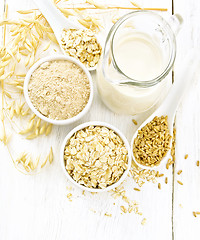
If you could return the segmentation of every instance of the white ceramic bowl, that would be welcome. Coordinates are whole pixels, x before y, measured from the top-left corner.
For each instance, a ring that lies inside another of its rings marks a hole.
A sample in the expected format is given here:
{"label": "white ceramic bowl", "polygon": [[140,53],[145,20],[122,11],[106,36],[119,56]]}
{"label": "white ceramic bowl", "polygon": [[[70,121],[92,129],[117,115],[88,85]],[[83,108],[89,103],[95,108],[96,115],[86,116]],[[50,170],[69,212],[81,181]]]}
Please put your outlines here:
{"label": "white ceramic bowl", "polygon": [[[121,184],[125,179],[126,178],[131,166],[131,160],[132,162],[131,156],[131,152],[129,144],[126,138],[122,132],[118,129],[110,124],[104,122],[96,121],[90,121],[92,122],[87,122],[80,125],[76,127],[68,133],[63,142],[61,147],[60,154],[61,166],[65,174],[69,181],[83,190],[85,190],[91,192],[103,192],[111,190],[115,188]],[[75,133],[80,130],[85,128],[89,126],[103,126],[113,130],[113,131],[119,135],[119,136],[123,141],[128,151],[128,163],[127,170],[125,170],[123,174],[119,180],[115,183],[103,189],[99,189],[89,188],[82,185],[78,183],[70,176],[65,167],[64,156],[64,152],[65,146],[66,144],[73,135]]]}
{"label": "white ceramic bowl", "polygon": [[[93,98],[94,91],[93,87],[93,83],[91,75],[86,67],[80,62],[74,58],[67,56],[59,55],[55,55],[50,57],[45,57],[36,62],[30,69],[27,73],[25,78],[24,85],[24,95],[27,103],[30,108],[37,116],[43,120],[52,124],[59,125],[65,125],[70,124],[78,120],[84,116],[87,113],[91,106]],[[83,110],[77,115],[71,118],[64,120],[56,120],[48,118],[41,114],[33,105],[29,97],[28,90],[29,81],[32,74],[42,63],[49,61],[53,61],[54,60],[66,60],[74,63],[80,67],[84,71],[87,76],[89,80],[90,88],[90,96],[88,102]]]}

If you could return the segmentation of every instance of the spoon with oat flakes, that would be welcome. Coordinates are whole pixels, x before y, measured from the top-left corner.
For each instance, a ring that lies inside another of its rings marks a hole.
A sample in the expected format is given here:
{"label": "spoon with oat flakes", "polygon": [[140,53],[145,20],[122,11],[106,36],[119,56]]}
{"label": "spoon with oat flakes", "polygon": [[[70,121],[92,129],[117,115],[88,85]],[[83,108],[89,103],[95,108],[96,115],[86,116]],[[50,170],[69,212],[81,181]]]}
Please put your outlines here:
{"label": "spoon with oat flakes", "polygon": [[131,147],[132,157],[135,163],[140,167],[144,169],[152,169],[158,166],[162,163],[166,163],[170,156],[169,157],[172,142],[173,128],[175,114],[178,106],[183,95],[189,88],[191,84],[194,77],[195,71],[199,63],[199,59],[197,58],[194,50],[192,50],[186,57],[181,66],[180,71],[177,78],[169,91],[168,95],[158,109],[146,120],[145,120],[137,130],[134,135],[131,142]]}
{"label": "spoon with oat flakes", "polygon": [[[89,71],[95,70],[98,62],[100,58],[102,52],[102,48],[99,39],[92,31],[83,26],[77,22],[71,21],[64,16],[53,4],[50,0],[34,0],[34,1],[50,25],[53,31],[63,53],[64,54],[73,57],[77,59],[87,67]],[[68,14],[70,15],[70,11]]]}

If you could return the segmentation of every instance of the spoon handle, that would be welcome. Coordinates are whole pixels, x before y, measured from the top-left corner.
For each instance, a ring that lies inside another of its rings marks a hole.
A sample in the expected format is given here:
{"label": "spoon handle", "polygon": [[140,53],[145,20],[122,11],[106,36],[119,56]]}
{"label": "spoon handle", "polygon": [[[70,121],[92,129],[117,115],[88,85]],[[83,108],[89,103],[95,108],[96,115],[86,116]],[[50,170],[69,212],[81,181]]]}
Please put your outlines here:
{"label": "spoon handle", "polygon": [[62,14],[53,4],[50,0],[34,0],[35,4],[37,5],[39,9],[42,13],[50,25],[56,36],[57,40],[60,40],[57,38],[60,38],[61,32],[64,27],[67,28],[68,26],[67,20],[66,19]]}
{"label": "spoon handle", "polygon": [[199,59],[197,58],[194,50],[192,50],[184,59],[182,64],[177,78],[169,91],[169,93],[161,106],[161,108],[159,108],[159,112],[163,111],[167,112],[170,118],[173,119],[175,115],[176,111],[177,108],[180,102],[182,97],[184,94],[189,88],[191,84],[194,77],[194,74],[198,64],[199,64]]}

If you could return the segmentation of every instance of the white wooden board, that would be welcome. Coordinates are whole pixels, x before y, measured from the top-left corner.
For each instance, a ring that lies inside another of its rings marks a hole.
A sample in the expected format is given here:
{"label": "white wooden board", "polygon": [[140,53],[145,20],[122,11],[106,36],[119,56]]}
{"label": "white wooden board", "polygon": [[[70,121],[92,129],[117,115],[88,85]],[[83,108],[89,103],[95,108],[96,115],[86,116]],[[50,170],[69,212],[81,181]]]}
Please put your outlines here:
{"label": "white wooden board", "polygon": [[[87,193],[84,197],[80,190],[73,186],[71,203],[66,196],[68,192],[65,186],[70,186],[65,177],[60,166],[59,153],[60,145],[66,134],[74,127],[80,123],[91,120],[97,120],[109,122],[122,130],[130,142],[136,128],[131,121],[132,117],[119,115],[110,112],[102,103],[95,88],[95,96],[91,111],[80,121],[67,127],[55,127],[50,137],[28,142],[21,138],[12,142],[12,150],[15,155],[25,148],[34,154],[46,154],[47,149],[52,145],[56,156],[53,164],[43,169],[39,174],[32,176],[23,175],[15,169],[7,151],[0,143],[0,239],[4,240],[21,239],[49,239],[69,239],[80,240],[101,239],[110,240],[114,239],[163,240],[182,240],[189,239],[194,240],[198,239],[200,219],[192,217],[192,211],[200,211],[200,193],[199,186],[200,178],[199,169],[194,165],[200,154],[199,99],[199,85],[197,81],[191,89],[178,110],[176,125],[177,125],[177,163],[175,167],[175,172],[173,176],[173,168],[167,171],[163,167],[160,171],[167,174],[169,182],[166,186],[161,178],[162,190],[158,190],[157,184],[145,184],[140,193],[133,190],[136,185],[131,178],[125,184],[127,195],[138,202],[143,216],[133,214],[121,214],[120,205],[125,204],[120,200],[114,200],[109,193],[94,195]],[[189,1],[173,0],[175,12],[180,12],[186,20],[187,28],[183,29],[178,39],[178,62],[185,53],[186,49],[194,45],[198,47],[200,33],[198,23],[198,17],[200,5],[197,0]],[[19,17],[15,10],[27,9],[35,7],[31,0],[7,0],[9,7],[9,18]],[[150,7],[167,7],[170,12],[162,14],[167,18],[172,11],[172,2],[168,0],[159,1],[155,0],[150,1],[144,0],[139,5]],[[139,124],[147,117],[149,113],[145,113],[135,117]],[[177,178],[176,171],[183,169],[183,175]],[[147,218],[147,224],[142,227],[141,222],[144,217]],[[176,184],[177,179],[184,182],[183,186]],[[104,217],[105,212],[112,213],[112,217]],[[190,154],[188,160],[184,160],[184,153]],[[1,0],[0,5],[0,14],[3,10],[3,5]],[[183,204],[183,209],[178,205]],[[175,80],[176,78],[176,66],[175,68]],[[95,84],[95,73],[93,79]]]}
{"label": "white wooden board", "polygon": [[[200,190],[199,186],[200,182],[200,168],[196,166],[196,162],[200,157],[200,125],[199,127],[200,119],[200,111],[199,107],[200,103],[199,93],[200,89],[200,75],[198,70],[188,91],[185,95],[177,112],[176,122],[177,128],[177,142],[176,155],[177,161],[175,166],[174,199],[174,239],[180,239],[184,240],[191,239],[196,240],[200,238],[200,218],[195,218],[192,213],[194,211],[199,211],[200,207]],[[197,53],[199,52],[200,40],[200,29],[199,20],[200,2],[194,0],[192,1],[174,1],[174,11],[181,14],[185,21],[182,29],[178,37],[178,54],[177,63],[182,61],[181,60],[190,49],[195,47]],[[183,173],[179,176],[176,174],[179,169],[183,170]],[[177,180],[181,180],[184,185],[180,186],[177,182]],[[185,154],[190,155],[186,161],[184,158]],[[181,203],[182,207],[179,207]]]}

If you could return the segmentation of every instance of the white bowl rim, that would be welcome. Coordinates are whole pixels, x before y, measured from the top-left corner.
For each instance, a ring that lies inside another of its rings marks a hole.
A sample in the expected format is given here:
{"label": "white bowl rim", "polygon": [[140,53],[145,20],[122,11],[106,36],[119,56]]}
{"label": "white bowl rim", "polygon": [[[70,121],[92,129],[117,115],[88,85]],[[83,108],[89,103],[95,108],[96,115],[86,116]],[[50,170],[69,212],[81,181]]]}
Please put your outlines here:
{"label": "white bowl rim", "polygon": [[[97,193],[109,191],[119,186],[125,179],[126,178],[131,167],[131,163],[132,159],[130,146],[128,141],[123,133],[118,129],[114,126],[108,123],[100,121],[88,121],[90,122],[86,122],[79,125],[70,131],[64,139],[62,144],[61,147],[60,154],[61,166],[63,170],[65,175],[69,181],[83,190],[85,190],[91,192],[95,192]],[[66,169],[65,170],[64,157],[64,149],[67,142],[71,137],[72,135],[78,131],[87,127],[89,126],[99,126],[106,127],[114,131],[123,141],[127,150],[128,150],[128,163],[127,168],[124,172],[120,179],[115,183],[103,189],[95,189],[86,187],[78,183],[74,180],[72,178],[68,173]]]}
{"label": "white bowl rim", "polygon": [[[90,73],[88,69],[79,61],[69,56],[65,56],[60,54],[56,54],[56,55],[49,56],[42,58],[35,63],[29,70],[26,75],[24,83],[24,96],[27,103],[31,110],[40,118],[45,121],[55,125],[65,125],[73,123],[83,117],[89,110],[93,101],[94,89],[92,78]],[[80,113],[73,117],[68,119],[62,120],[57,120],[46,117],[39,112],[33,105],[29,97],[28,90],[28,85],[32,74],[42,63],[50,61],[54,61],[52,60],[66,60],[74,63],[80,67],[84,71],[88,78],[90,86],[90,94],[89,99],[86,105],[82,111]]]}

